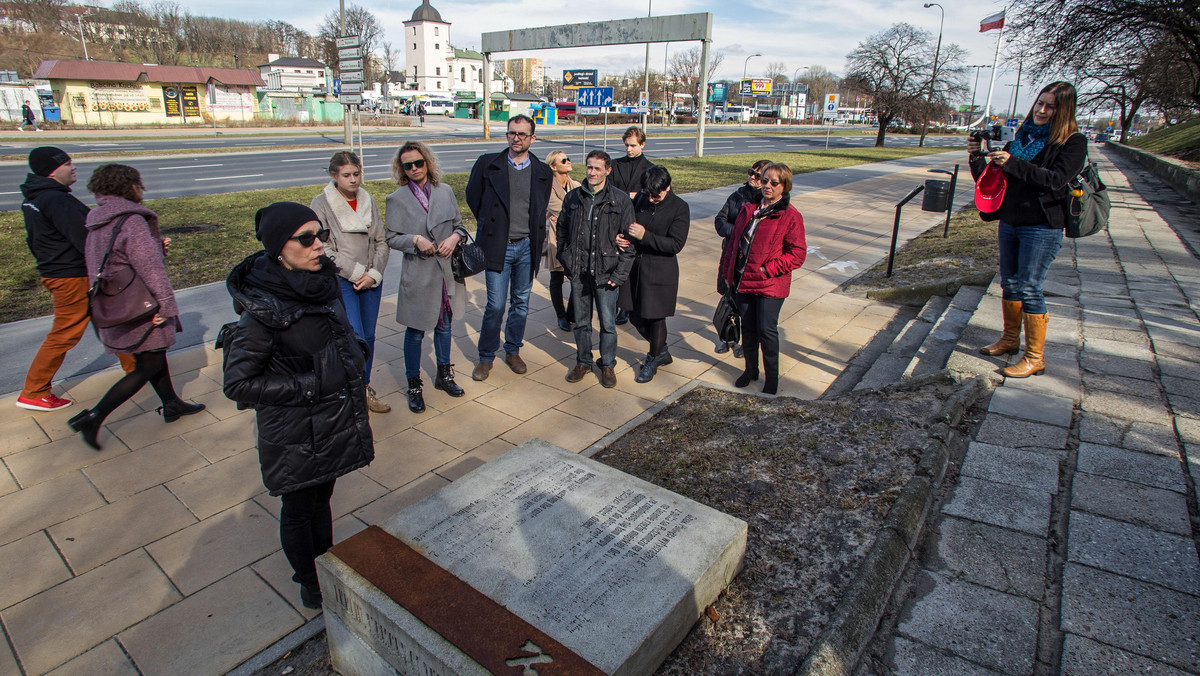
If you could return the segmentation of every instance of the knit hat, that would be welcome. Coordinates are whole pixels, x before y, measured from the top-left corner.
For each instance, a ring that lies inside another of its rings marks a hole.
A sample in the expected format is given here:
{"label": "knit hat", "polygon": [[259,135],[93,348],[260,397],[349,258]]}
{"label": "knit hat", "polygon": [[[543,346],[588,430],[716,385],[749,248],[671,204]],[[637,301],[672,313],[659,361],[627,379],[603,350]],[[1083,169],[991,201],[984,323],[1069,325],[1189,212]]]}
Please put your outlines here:
{"label": "knit hat", "polygon": [[310,208],[301,204],[292,202],[277,202],[259,210],[255,217],[255,232],[257,239],[263,243],[265,249],[272,258],[277,258],[288,240],[306,223],[319,220],[315,212]]}
{"label": "knit hat", "polygon": [[35,148],[29,154],[28,161],[31,171],[38,176],[47,177],[64,164],[71,161],[71,157],[64,151],[56,147],[44,146]]}
{"label": "knit hat", "polygon": [[975,194],[975,204],[982,213],[992,213],[998,211],[1002,205],[1006,189],[1006,175],[1000,166],[989,162],[977,182]]}

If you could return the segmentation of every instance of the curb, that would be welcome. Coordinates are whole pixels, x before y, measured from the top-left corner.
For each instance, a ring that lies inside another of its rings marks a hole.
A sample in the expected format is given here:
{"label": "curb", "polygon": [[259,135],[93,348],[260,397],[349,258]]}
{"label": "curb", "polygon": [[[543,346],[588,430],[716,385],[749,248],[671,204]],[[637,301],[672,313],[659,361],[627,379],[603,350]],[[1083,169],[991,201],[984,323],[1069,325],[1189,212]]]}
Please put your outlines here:
{"label": "curb", "polygon": [[[934,494],[945,473],[949,457],[949,446],[954,440],[950,427],[959,422],[967,409],[991,388],[986,378],[973,377],[962,384],[945,402],[933,418],[935,422],[915,472],[890,510],[884,524],[850,586],[797,672],[797,676],[843,676],[852,673],[862,652],[870,641],[921,534]],[[905,389],[944,379],[958,380],[953,373],[943,370],[901,385]]]}
{"label": "curb", "polygon": [[1185,197],[1200,205],[1200,171],[1192,169],[1179,160],[1154,154],[1138,148],[1113,142],[1106,142],[1104,148],[1136,163],[1178,191]]}

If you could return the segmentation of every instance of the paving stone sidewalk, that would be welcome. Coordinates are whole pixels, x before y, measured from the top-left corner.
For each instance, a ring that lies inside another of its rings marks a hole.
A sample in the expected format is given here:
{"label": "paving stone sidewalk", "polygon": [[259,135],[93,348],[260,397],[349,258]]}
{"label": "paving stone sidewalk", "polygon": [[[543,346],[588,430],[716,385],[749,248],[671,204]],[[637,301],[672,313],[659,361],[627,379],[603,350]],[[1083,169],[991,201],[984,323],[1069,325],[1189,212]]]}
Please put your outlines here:
{"label": "paving stone sidewalk", "polygon": [[[0,674],[222,674],[316,616],[302,607],[278,540],[279,501],[265,495],[258,469],[252,411],[238,411],[221,393],[220,354],[204,345],[171,352],[171,368],[181,395],[208,405],[205,412],[163,425],[149,387],[112,415],[100,437],[104,452],[94,452],[67,429],[66,420],[76,411],[34,414],[14,407],[15,393],[0,399],[0,616],[6,639],[0,650]],[[452,356],[467,396],[456,400],[428,387],[425,414],[410,414],[403,395],[402,328],[394,322],[395,299],[384,300],[372,384],[394,411],[371,417],[378,455],[372,466],[339,479],[333,502],[336,540],[376,523],[519,443],[536,437],[578,452],[605,438],[693,380],[727,387],[741,370],[740,360],[714,353],[711,323],[719,242],[710,222],[716,207],[698,212],[682,255],[679,312],[668,324],[674,364],[664,367],[650,384],[634,384],[632,369],[646,348],[628,327],[621,332],[617,388],[605,390],[593,377],[572,385],[563,380],[575,357],[572,337],[559,331],[543,285],[536,284],[523,356],[530,372],[518,377],[500,364],[484,384],[469,379],[485,294],[481,280],[470,281],[470,312],[455,327]],[[895,306],[831,294],[838,285],[887,253],[895,201],[929,176],[925,170],[961,162],[961,152],[906,160],[861,181],[865,168],[846,169],[844,185],[819,188],[822,176],[797,194],[812,249],[782,315],[781,394],[815,399],[839,375],[849,359],[895,316]],[[114,368],[64,382],[55,389],[87,407],[119,377]],[[904,211],[902,242],[942,220],[913,208]],[[719,205],[723,194],[688,196],[689,201]],[[189,312],[226,311],[226,298],[210,307],[184,308]],[[432,372],[431,353],[423,370]],[[971,195],[960,190],[960,205]]]}
{"label": "paving stone sidewalk", "polygon": [[[1068,241],[1051,270],[1047,286],[1050,318],[1046,376],[1004,380],[992,395],[983,424],[966,451],[957,482],[943,502],[920,552],[916,577],[883,653],[859,666],[859,673],[930,674],[1200,674],[1200,559],[1197,552],[1196,474],[1200,471],[1200,285],[1200,209],[1135,166],[1092,147],[1114,200],[1109,235]],[[957,364],[984,359],[967,354],[999,333],[999,290],[994,284],[963,338]]]}

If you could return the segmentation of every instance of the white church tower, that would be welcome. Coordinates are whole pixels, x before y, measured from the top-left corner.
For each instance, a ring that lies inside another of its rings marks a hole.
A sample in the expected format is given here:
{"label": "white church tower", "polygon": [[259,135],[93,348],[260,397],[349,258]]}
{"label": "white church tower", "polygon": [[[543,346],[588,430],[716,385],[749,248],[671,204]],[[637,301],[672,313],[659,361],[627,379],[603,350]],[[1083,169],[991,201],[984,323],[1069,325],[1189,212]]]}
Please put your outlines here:
{"label": "white church tower", "polygon": [[409,88],[430,91],[446,91],[451,94],[451,76],[448,59],[455,55],[450,43],[450,23],[443,20],[439,12],[429,4],[429,0],[422,0],[422,4],[415,10],[410,21],[404,22],[404,38]]}

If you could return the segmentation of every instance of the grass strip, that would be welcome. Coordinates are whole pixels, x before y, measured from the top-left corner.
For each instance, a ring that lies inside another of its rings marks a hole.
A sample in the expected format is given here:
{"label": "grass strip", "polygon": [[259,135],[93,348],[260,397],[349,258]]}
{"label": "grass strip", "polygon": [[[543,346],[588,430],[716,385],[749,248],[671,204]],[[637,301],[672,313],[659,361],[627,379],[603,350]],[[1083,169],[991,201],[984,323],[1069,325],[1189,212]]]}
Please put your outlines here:
{"label": "grass strip", "polygon": [[[253,234],[253,216],[258,209],[275,201],[291,201],[307,204],[323,189],[323,184],[148,200],[145,204],[159,215],[163,235],[172,237],[171,253],[167,263],[169,277],[177,290],[225,279],[231,267],[262,247]],[[655,160],[671,171],[676,192],[687,193],[742,182],[746,167],[762,156],[788,164],[797,174],[946,151],[942,148],[867,148],[791,153],[761,153]],[[0,324],[48,314],[52,308],[50,295],[42,288],[33,257],[28,250],[21,211],[0,212]],[[467,172],[445,174],[442,180],[453,188],[468,229],[474,231],[475,222],[464,202]],[[391,180],[369,181],[364,185],[383,210],[386,196],[397,188]]]}
{"label": "grass strip", "polygon": [[1200,162],[1200,118],[1195,118],[1184,123],[1162,128],[1149,134],[1129,139],[1128,145],[1156,154],[1170,156],[1190,162]]}

